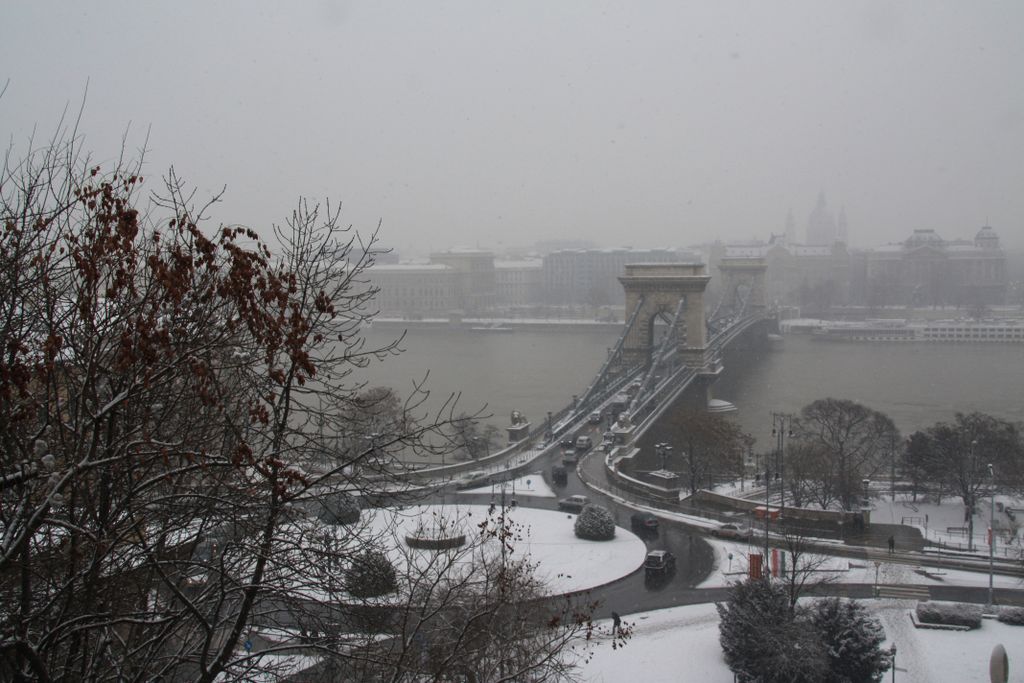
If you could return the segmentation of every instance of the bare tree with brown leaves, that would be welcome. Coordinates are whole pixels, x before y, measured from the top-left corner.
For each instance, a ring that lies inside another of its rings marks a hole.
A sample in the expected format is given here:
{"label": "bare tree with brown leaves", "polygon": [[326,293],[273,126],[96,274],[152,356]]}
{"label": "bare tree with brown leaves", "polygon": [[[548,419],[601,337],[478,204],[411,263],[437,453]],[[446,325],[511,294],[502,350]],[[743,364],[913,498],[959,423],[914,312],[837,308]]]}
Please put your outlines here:
{"label": "bare tree with brown leaves", "polygon": [[[373,261],[376,232],[362,242],[331,206],[300,204],[269,245],[252,230],[236,226],[203,227],[208,205],[197,207],[173,171],[161,190],[143,202],[141,162],[122,161],[108,170],[90,163],[71,134],[29,151],[18,161],[9,152],[0,176],[0,597],[0,678],[43,680],[217,680],[243,678],[278,665],[269,654],[241,647],[254,627],[286,627],[336,616],[331,603],[332,575],[316,568],[346,566],[376,541],[366,524],[353,525],[327,543],[307,515],[316,501],[340,494],[373,501],[393,496],[398,453],[428,453],[450,447],[453,401],[438,416],[421,415],[422,390],[403,402],[365,388],[351,373],[371,360],[398,353],[398,343],[368,349],[360,330],[373,313],[373,291],[364,274]],[[342,658],[364,651],[332,638],[316,643],[316,653]]]}

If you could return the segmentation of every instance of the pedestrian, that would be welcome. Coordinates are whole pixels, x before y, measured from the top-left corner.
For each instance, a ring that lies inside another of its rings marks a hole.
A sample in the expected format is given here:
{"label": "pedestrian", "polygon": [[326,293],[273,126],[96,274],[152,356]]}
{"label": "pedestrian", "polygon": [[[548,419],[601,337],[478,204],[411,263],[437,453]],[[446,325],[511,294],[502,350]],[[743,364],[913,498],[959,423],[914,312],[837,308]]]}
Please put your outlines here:
{"label": "pedestrian", "polygon": [[611,614],[613,621],[613,634],[618,635],[620,630],[621,622],[621,617],[617,612],[613,611]]}
{"label": "pedestrian", "polygon": [[888,539],[888,550],[889,554],[893,554],[895,549],[895,541],[894,536],[890,535]]}

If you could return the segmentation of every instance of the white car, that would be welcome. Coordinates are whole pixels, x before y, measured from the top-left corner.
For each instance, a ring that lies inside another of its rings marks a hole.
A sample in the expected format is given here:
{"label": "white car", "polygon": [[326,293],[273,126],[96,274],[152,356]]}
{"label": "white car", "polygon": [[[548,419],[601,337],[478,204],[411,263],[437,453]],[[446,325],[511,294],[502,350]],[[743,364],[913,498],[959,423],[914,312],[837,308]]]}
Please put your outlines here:
{"label": "white car", "polygon": [[590,502],[587,496],[579,495],[573,495],[558,501],[558,509],[579,513]]}

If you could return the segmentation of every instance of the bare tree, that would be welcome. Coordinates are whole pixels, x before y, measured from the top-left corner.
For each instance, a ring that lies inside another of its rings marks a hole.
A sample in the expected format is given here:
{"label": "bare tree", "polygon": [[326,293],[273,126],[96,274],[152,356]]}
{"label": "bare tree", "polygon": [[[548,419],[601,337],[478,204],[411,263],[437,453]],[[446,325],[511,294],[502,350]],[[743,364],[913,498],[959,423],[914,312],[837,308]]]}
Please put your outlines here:
{"label": "bare tree", "polygon": [[691,493],[711,484],[713,475],[717,475],[721,478],[740,475],[743,470],[743,459],[751,439],[734,423],[721,416],[700,411],[686,410],[675,415],[670,427],[654,439],[665,440],[677,446],[671,458],[678,463]]}
{"label": "bare tree", "polygon": [[820,586],[835,582],[835,575],[826,570],[831,556],[816,552],[813,546],[813,538],[798,525],[784,522],[782,526],[782,549],[785,556],[785,568],[780,577],[785,586],[789,597],[790,609],[794,610],[798,599]]}
{"label": "bare tree", "polygon": [[[390,456],[401,450],[424,452],[447,447],[448,439],[424,438],[445,429],[451,412],[420,421],[420,391],[403,404],[400,419],[385,419],[372,443],[366,444],[367,419],[375,416],[352,370],[398,351],[397,343],[368,349],[359,331],[373,311],[373,291],[363,274],[373,261],[375,234],[364,241],[341,224],[337,210],[301,202],[270,248],[253,230],[232,226],[203,230],[205,206],[196,206],[173,171],[159,194],[140,210],[141,162],[125,161],[106,171],[88,161],[72,135],[56,139],[16,160],[9,152],[0,179],[0,508],[0,677],[45,680],[182,678],[203,681],[249,675],[263,660],[240,649],[245,635],[255,624],[293,623],[303,611],[319,612],[303,581],[310,534],[298,521],[304,501],[340,490],[365,497],[389,488]],[[334,551],[343,559],[366,547],[367,538],[356,528]]]}
{"label": "bare tree", "polygon": [[882,464],[882,456],[887,453],[891,443],[900,439],[895,425],[886,415],[849,400],[828,398],[817,400],[804,407],[794,424],[795,440],[815,448],[818,455],[822,456],[820,479],[835,488],[835,495],[845,510],[852,509],[863,478],[872,476]]}
{"label": "bare tree", "polygon": [[969,530],[969,543],[973,545],[973,516],[979,495],[995,486],[1008,490],[1018,490],[1024,478],[1024,440],[1018,425],[980,413],[963,414],[957,413],[952,423],[937,423],[924,432],[915,434],[911,441],[929,479],[940,488],[954,492],[964,502]]}

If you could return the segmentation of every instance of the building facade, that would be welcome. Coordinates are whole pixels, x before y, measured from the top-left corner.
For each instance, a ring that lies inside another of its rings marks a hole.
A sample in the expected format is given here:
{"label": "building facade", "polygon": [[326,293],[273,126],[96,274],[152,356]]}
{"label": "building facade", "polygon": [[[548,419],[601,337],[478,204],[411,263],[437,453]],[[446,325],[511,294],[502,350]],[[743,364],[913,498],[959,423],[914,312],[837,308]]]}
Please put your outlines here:
{"label": "building facade", "polygon": [[455,270],[443,264],[377,264],[368,270],[371,282],[380,289],[373,303],[383,317],[398,317],[408,319],[427,317],[446,317],[457,305]]}
{"label": "building facade", "polygon": [[626,264],[645,263],[676,263],[680,262],[699,263],[701,259],[699,254],[668,249],[641,249],[619,248],[615,249],[578,249],[554,251],[544,256],[543,273],[543,294],[545,303],[552,305],[574,305],[601,306],[624,305],[625,297],[618,279],[625,271]]}
{"label": "building facade", "polygon": [[968,307],[1001,304],[1006,300],[1008,286],[1007,261],[998,236],[991,226],[985,226],[978,231],[972,240],[944,240],[932,229],[916,230],[903,242],[866,250],[856,264],[856,287],[868,306],[906,305],[913,306],[961,306]]}
{"label": "building facade", "polygon": [[457,248],[448,251],[432,253],[430,257],[430,263],[448,266],[453,272],[456,304],[455,308],[468,315],[478,315],[491,311],[496,303],[495,259],[493,252],[466,248]]}
{"label": "building facade", "polygon": [[496,303],[498,307],[505,308],[528,306],[541,302],[543,281],[543,261],[539,259],[524,259],[522,260],[497,260],[494,265],[496,296]]}

